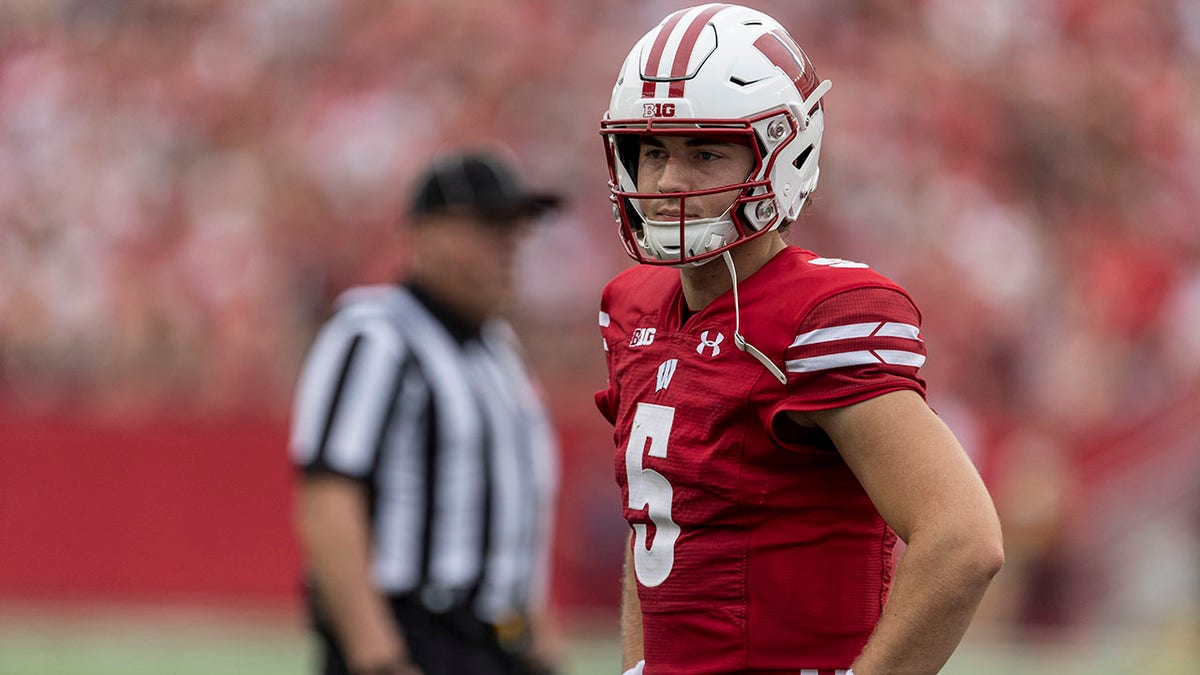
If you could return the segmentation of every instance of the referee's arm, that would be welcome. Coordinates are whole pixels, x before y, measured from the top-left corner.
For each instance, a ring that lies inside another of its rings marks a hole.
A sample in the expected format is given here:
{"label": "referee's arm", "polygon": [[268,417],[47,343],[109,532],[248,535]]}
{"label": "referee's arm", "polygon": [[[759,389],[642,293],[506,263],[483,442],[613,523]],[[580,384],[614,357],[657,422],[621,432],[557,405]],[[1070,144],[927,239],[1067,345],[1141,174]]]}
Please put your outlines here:
{"label": "referee's arm", "polygon": [[370,539],[365,491],[359,484],[333,474],[315,474],[302,479],[298,495],[297,524],[309,569],[322,603],[335,630],[336,636],[352,672],[367,671],[385,664],[405,663],[407,656],[400,631],[384,598],[373,586],[370,575]]}
{"label": "referee's arm", "polygon": [[334,320],[322,331],[307,358],[297,393],[291,440],[293,459],[303,471],[297,487],[296,525],[311,581],[351,672],[380,672],[413,673],[402,635],[385,597],[376,588],[371,575],[372,541],[366,480],[380,444],[369,430],[379,430],[379,420],[393,400],[387,393],[393,390],[404,350],[394,337],[380,331],[347,326]]}

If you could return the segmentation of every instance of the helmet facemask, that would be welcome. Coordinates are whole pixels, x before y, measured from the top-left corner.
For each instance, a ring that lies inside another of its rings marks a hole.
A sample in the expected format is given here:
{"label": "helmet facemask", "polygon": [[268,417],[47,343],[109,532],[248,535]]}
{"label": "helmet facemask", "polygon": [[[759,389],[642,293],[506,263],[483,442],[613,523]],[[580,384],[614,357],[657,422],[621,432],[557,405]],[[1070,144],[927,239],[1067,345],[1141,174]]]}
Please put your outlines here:
{"label": "helmet facemask", "polygon": [[[676,120],[640,120],[633,124],[610,124],[607,120],[601,124],[609,157],[611,197],[622,240],[630,256],[642,263],[678,266],[692,266],[705,263],[732,247],[776,228],[781,222],[780,210],[768,178],[774,156],[764,157],[764,145],[758,137],[754,120],[712,123],[697,119],[683,126]],[[679,192],[641,193],[637,188],[638,159],[642,139],[656,136],[707,137],[748,147],[753,151],[754,164],[747,176],[735,183]],[[729,206],[719,216],[686,219],[688,199],[727,192],[738,192]],[[656,220],[647,216],[643,209],[642,200],[678,199],[679,219]],[[763,118],[774,119],[777,130],[789,116],[778,113]]]}

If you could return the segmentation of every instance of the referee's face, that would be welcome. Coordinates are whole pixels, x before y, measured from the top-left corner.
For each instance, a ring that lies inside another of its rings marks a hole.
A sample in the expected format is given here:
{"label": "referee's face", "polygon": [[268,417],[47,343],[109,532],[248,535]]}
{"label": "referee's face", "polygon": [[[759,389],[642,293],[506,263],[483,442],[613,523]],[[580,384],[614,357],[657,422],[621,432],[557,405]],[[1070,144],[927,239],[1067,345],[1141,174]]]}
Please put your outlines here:
{"label": "referee's face", "polygon": [[518,246],[530,229],[530,221],[523,219],[496,221],[461,213],[437,215],[414,229],[411,264],[412,276],[428,286],[468,318],[481,321],[492,315],[506,312],[511,304],[513,283],[513,265]]}

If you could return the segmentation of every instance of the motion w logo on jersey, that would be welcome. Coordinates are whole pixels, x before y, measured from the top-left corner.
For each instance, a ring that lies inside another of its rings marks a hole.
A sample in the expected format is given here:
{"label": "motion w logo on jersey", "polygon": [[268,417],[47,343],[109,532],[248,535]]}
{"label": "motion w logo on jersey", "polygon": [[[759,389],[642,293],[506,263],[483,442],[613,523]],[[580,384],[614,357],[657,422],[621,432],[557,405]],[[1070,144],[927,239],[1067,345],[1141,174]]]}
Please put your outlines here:
{"label": "motion w logo on jersey", "polygon": [[664,390],[668,387],[675,372],[678,363],[678,359],[670,359],[660,364],[657,371],[656,380],[656,392]]}

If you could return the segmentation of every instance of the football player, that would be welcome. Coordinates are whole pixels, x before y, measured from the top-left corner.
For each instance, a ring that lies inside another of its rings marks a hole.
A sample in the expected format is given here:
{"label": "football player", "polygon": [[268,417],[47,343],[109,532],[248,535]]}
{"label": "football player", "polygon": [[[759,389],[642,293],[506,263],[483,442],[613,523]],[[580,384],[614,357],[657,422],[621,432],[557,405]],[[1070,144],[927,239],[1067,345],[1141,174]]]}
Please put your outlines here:
{"label": "football player", "polygon": [[[1000,524],[984,483],[950,430],[927,405],[920,369],[926,358],[918,308],[905,289],[861,263],[829,258],[784,243],[780,230],[795,222],[816,187],[824,121],[823,96],[831,89],[787,31],[768,15],[736,5],[710,4],[674,12],[636,43],[622,67],[601,126],[610,172],[612,202],[624,248],[640,264],[619,274],[603,291],[600,316],[610,380],[595,400],[614,428],[616,474],[632,532],[627,553],[622,614],[623,667],[634,673],[934,673],[950,658],[1003,559]],[[898,538],[908,546],[893,575],[893,550]]]}

